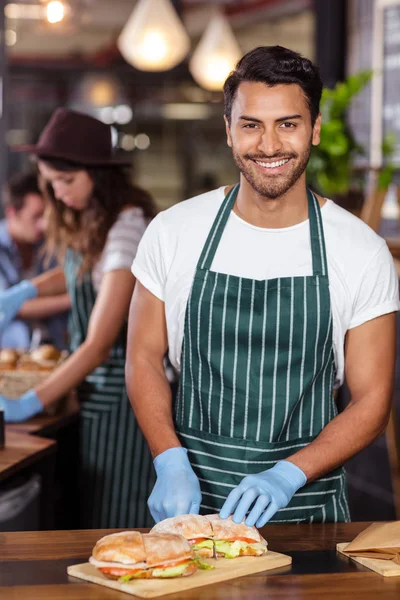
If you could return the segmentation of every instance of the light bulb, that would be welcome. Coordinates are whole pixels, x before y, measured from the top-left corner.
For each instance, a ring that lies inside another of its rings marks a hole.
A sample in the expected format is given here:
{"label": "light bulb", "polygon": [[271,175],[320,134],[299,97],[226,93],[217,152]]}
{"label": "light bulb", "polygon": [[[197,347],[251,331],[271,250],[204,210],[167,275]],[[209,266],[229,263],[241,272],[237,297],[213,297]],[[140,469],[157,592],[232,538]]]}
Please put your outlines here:
{"label": "light bulb", "polygon": [[206,89],[214,91],[222,90],[224,82],[234,68],[241,55],[241,51],[228,22],[222,14],[216,13],[206,29],[190,61],[189,67],[192,75],[199,84]]}
{"label": "light bulb", "polygon": [[204,65],[205,69],[204,76],[209,82],[209,84],[212,89],[218,89],[222,88],[223,84],[231,71],[232,71],[232,62],[226,57],[222,55],[215,55]]}
{"label": "light bulb", "polygon": [[144,37],[138,45],[137,49],[141,56],[143,61],[151,64],[163,61],[167,53],[167,44],[161,32],[157,31],[147,31]]}
{"label": "light bulb", "polygon": [[170,0],[138,0],[132,13],[118,39],[117,44],[122,55],[128,63],[140,70],[149,71],[164,71],[172,68],[181,62],[189,50],[190,40]]}
{"label": "light bulb", "polygon": [[52,24],[57,23],[63,20],[65,13],[64,6],[62,2],[57,0],[52,0],[47,4],[46,11],[46,17],[48,22]]}

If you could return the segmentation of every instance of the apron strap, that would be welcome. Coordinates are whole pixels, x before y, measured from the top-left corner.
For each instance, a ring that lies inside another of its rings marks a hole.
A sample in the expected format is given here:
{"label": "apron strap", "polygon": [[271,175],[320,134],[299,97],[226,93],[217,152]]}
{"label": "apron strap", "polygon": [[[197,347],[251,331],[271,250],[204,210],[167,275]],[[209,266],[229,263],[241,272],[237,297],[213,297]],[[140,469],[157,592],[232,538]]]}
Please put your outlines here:
{"label": "apron strap", "polygon": [[311,245],[313,269],[313,276],[327,276],[328,274],[326,251],[325,241],[323,229],[323,225],[320,206],[318,201],[314,193],[307,189],[309,220]]}
{"label": "apron strap", "polygon": [[237,184],[227,195],[223,201],[212,226],[204,246],[197,265],[197,269],[203,269],[210,270],[214,257],[230,214],[235,202],[239,189],[239,184]]}
{"label": "apron strap", "polygon": [[[326,276],[328,272],[327,267],[326,251],[321,213],[319,204],[314,194],[307,188],[308,208],[313,270],[313,275]],[[239,184],[237,184],[227,195],[222,203],[208,235],[197,265],[198,269],[210,270],[214,257],[239,191]]]}

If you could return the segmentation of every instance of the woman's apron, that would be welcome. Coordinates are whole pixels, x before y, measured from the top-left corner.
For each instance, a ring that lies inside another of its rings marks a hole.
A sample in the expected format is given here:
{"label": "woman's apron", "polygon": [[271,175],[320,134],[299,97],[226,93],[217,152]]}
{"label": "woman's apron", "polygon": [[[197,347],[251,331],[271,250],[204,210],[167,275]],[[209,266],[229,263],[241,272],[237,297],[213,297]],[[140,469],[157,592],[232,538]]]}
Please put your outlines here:
{"label": "woman's apron", "polygon": [[[86,377],[78,389],[81,408],[80,461],[80,498],[81,526],[85,528],[117,528],[148,527],[154,524],[147,507],[147,500],[156,481],[150,453],[137,423],[126,392],[124,374],[126,347],[126,325],[116,341],[107,360]],[[75,351],[84,341],[87,334],[90,316],[96,300],[96,293],[92,284],[91,274],[87,273],[80,279],[77,275],[81,261],[80,255],[68,249],[64,269],[72,306],[70,321],[71,351]]]}
{"label": "woman's apron", "polygon": [[[219,511],[228,494],[245,476],[263,471],[308,445],[337,414],[333,394],[334,362],[331,303],[323,226],[319,204],[312,192],[307,192],[313,272],[312,276],[289,277],[266,280],[254,280],[211,271],[214,257],[239,190],[237,185],[225,198],[212,226],[198,263],[187,305],[183,340],[180,385],[175,411],[176,428],[182,444],[187,448],[190,461],[200,481],[203,497],[202,512]],[[280,509],[270,521],[275,522],[333,522],[350,520],[344,468],[340,468],[300,489],[286,508]],[[253,260],[274,260],[274,257],[255,256]]]}

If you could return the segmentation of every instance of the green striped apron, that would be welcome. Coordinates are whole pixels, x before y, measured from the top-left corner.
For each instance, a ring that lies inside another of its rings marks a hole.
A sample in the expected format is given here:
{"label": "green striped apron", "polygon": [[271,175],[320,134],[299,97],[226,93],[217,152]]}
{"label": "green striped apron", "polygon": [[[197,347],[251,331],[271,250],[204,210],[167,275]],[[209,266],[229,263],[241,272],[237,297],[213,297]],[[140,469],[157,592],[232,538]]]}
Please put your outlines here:
{"label": "green striped apron", "polygon": [[[210,231],[198,262],[186,310],[182,351],[180,384],[174,414],[177,432],[201,485],[203,499],[202,512],[219,511],[228,494],[245,476],[263,471],[308,445],[337,413],[333,395],[334,360],[331,305],[323,226],[319,204],[312,192],[307,191],[313,275],[262,280],[254,280],[211,271],[214,257],[239,190],[237,185],[225,198]],[[271,522],[333,522],[350,520],[344,468],[340,468],[299,490],[286,508],[278,510]]]}
{"label": "green striped apron", "polygon": [[[137,423],[126,392],[124,375],[126,340],[126,325],[121,332],[107,360],[87,376],[78,389],[81,408],[80,447],[80,500],[81,528],[116,528],[149,527],[154,523],[147,507],[147,501],[155,481],[151,456]],[[80,279],[76,276],[81,259],[74,251],[68,249],[64,267],[68,291],[71,298],[70,335],[71,351],[75,351],[84,341],[86,337],[91,313],[96,300],[96,296],[90,272]]]}

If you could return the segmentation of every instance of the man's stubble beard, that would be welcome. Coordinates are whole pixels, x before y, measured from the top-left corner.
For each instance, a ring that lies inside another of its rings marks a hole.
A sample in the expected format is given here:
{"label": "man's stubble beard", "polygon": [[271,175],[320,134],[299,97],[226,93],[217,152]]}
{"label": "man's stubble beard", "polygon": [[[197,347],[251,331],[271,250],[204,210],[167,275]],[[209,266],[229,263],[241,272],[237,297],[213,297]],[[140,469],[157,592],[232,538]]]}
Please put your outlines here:
{"label": "man's stubble beard", "polygon": [[257,178],[253,171],[246,166],[246,162],[257,160],[279,160],[285,158],[290,158],[295,159],[299,155],[287,154],[277,155],[273,157],[263,157],[252,155],[246,155],[243,160],[232,146],[232,152],[234,160],[239,170],[254,190],[260,195],[268,199],[276,199],[286,194],[295,184],[304,172],[307,166],[312,148],[311,139],[309,145],[302,155],[300,160],[293,170],[290,170],[286,177],[278,176],[262,177],[261,171]]}

